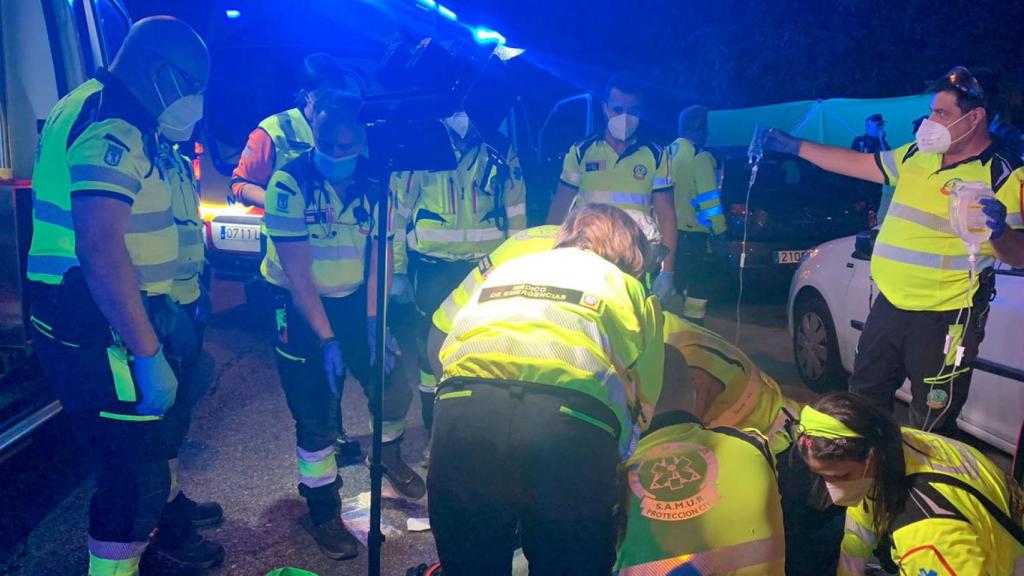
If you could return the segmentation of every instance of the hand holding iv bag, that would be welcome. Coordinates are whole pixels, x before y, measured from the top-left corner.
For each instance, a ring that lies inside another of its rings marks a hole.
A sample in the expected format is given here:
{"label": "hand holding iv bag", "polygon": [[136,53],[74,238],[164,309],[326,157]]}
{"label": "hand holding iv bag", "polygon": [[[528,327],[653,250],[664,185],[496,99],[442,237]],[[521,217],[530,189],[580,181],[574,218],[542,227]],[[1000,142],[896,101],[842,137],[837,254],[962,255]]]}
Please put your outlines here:
{"label": "hand holding iv bag", "polygon": [[969,253],[976,254],[982,242],[989,241],[992,231],[986,224],[986,218],[980,201],[984,198],[995,198],[994,192],[987,183],[979,181],[958,181],[951,186],[949,197],[949,221],[954,233],[958,235],[968,247]]}

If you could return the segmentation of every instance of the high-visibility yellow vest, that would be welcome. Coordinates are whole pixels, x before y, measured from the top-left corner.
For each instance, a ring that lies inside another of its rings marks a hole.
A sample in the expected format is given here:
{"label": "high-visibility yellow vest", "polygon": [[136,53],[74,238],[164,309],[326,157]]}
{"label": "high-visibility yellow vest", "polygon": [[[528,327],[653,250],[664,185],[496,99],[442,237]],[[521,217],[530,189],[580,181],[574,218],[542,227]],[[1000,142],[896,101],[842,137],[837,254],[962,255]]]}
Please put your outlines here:
{"label": "high-visibility yellow vest", "polygon": [[713,155],[706,150],[698,152],[689,139],[679,138],[667,148],[671,178],[674,186],[674,196],[676,208],[678,229],[687,232],[720,234],[725,231],[725,217],[718,184],[717,167]]}
{"label": "high-visibility yellow vest", "polygon": [[664,576],[668,574],[705,574],[719,576],[780,576],[784,575],[785,545],[780,495],[777,486],[773,460],[763,440],[731,428],[706,429],[690,414],[669,412],[658,419],[673,415],[675,422],[651,431],[640,439],[636,451],[627,463],[628,475],[626,480],[629,502],[626,536],[620,546],[616,570],[619,576]]}
{"label": "high-visibility yellow vest", "polygon": [[[977,498],[960,488],[943,483],[914,482],[904,511],[895,518],[892,534],[894,544],[893,559],[901,568],[901,575],[1024,575],[1024,547],[997,522]],[[990,460],[972,446],[934,434],[903,427],[903,451],[907,474],[936,473],[958,479],[973,487],[1019,525],[1024,521],[1024,506],[1020,488]],[[878,543],[878,535],[872,521],[872,501],[866,498],[862,505],[848,508],[838,574],[842,576],[861,576],[865,565]]]}
{"label": "high-visibility yellow vest", "polygon": [[179,248],[178,266],[172,287],[171,296],[178,304],[186,305],[194,302],[201,296],[200,277],[203,271],[205,260],[204,228],[202,219],[199,213],[199,195],[189,159],[180,153],[175,145],[174,165],[168,172],[168,182],[172,192],[172,209],[178,232]]}
{"label": "high-visibility yellow vest", "polygon": [[638,224],[651,242],[661,241],[661,234],[653,209],[653,194],[659,192],[671,192],[672,186],[666,153],[662,147],[652,142],[638,141],[631,145],[619,156],[601,135],[595,135],[573,145],[565,156],[560,183],[577,191],[577,206],[595,203],[611,204],[626,211]]}
{"label": "high-visibility yellow vest", "polygon": [[289,290],[289,281],[281,265],[277,247],[279,243],[294,241],[309,241],[312,259],[312,277],[320,295],[328,297],[344,297],[356,291],[365,281],[369,239],[376,229],[373,210],[363,191],[349,190],[355,194],[343,201],[330,183],[325,181],[313,164],[311,150],[274,172],[267,190],[264,220],[268,234],[267,253],[261,265],[261,272],[269,283]]}
{"label": "high-visibility yellow vest", "polygon": [[433,325],[446,334],[451,332],[453,320],[458,312],[470,299],[472,295],[493,268],[517,257],[552,250],[560,227],[553,224],[531,228],[521,231],[507,240],[494,251],[481,259],[477,266],[448,296],[439,308],[434,312],[432,319]]}
{"label": "high-visibility yellow vest", "polygon": [[492,270],[457,317],[440,353],[444,379],[475,378],[525,382],[572,389],[594,397],[609,407],[620,423],[618,440],[623,453],[627,450],[634,423],[644,430],[648,425],[661,390],[664,358],[661,329],[662,318],[656,298],[647,296],[641,283],[594,253],[573,248],[565,248],[516,258]]}
{"label": "high-visibility yellow vest", "polygon": [[298,156],[314,147],[314,138],[311,125],[301,110],[297,108],[293,108],[268,117],[257,125],[267,133],[274,145],[274,171],[278,170]]}
{"label": "high-visibility yellow vest", "polygon": [[[477,143],[461,154],[457,168],[449,171],[423,171],[399,173],[392,176],[392,190],[397,194],[395,224],[396,233],[396,252],[400,254],[406,247],[425,256],[447,261],[477,260],[495,249],[510,236],[525,228],[526,220],[525,187],[517,157],[504,158],[497,150],[483,143]],[[405,258],[401,255],[395,257],[396,273],[406,273]]]}
{"label": "high-visibility yellow vest", "polygon": [[791,447],[792,439],[786,428],[786,422],[799,416],[800,404],[785,397],[777,383],[770,377],[762,372],[746,354],[713,332],[683,319],[665,311],[665,342],[682,353],[691,371],[702,370],[722,384],[722,391],[717,395],[705,414],[698,415],[710,427],[728,426],[754,429],[767,437],[773,453],[778,454]]}
{"label": "high-visibility yellow vest", "polygon": [[119,199],[131,205],[131,215],[124,241],[136,271],[139,289],[153,295],[170,293],[178,262],[178,240],[171,207],[171,192],[161,166],[171,163],[173,152],[170,144],[157,138],[157,123],[128,90],[113,76],[101,70],[95,79],[89,80],[61,99],[50,113],[42,133],[33,174],[33,236],[28,258],[27,275],[30,280],[57,285],[69,269],[80,265],[75,250],[75,235],[71,209],[71,197],[96,195]]}
{"label": "high-visibility yellow vest", "polygon": [[[886,185],[895,184],[894,195],[874,246],[871,262],[871,274],[883,294],[897,309],[944,311],[958,309],[964,304],[969,288],[974,292],[979,284],[969,287],[967,248],[948,222],[949,190],[956,181],[982,181],[990,184],[997,197],[1008,209],[1007,224],[1016,229],[1024,228],[1021,217],[1021,194],[1024,181],[1024,162],[1011,154],[1001,155],[994,145],[977,156],[942,169],[942,154],[920,152],[915,144],[908,144],[895,150],[876,152],[876,159],[884,174]],[[984,242],[977,258],[978,271],[994,264],[994,252],[990,242]]]}

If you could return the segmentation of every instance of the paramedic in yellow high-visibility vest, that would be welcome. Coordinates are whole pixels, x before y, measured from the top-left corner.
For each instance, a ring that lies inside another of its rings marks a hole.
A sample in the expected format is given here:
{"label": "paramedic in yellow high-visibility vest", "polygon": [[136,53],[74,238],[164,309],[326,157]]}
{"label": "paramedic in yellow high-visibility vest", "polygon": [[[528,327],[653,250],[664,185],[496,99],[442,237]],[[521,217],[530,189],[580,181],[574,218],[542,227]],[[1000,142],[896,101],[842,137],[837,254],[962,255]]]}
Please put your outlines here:
{"label": "paramedic in yellow high-visibility vest", "polygon": [[855,395],[843,393],[826,396],[801,412],[797,441],[799,453],[819,479],[819,491],[837,505],[846,507],[846,523],[837,575],[842,576],[862,576],[867,562],[880,542],[891,541],[891,555],[902,576],[1018,576],[1024,573],[1024,501],[1020,486],[979,451],[963,443],[934,434],[898,426],[892,417]]}
{"label": "paramedic in yellow high-visibility vest", "polygon": [[[932,84],[931,115],[922,122],[914,143],[872,154],[800,140],[777,130],[768,131],[765,148],[796,155],[826,170],[873,182],[896,185],[892,201],[873,248],[870,273],[879,290],[861,335],[849,389],[870,399],[874,404],[891,410],[895,393],[909,377],[913,396],[909,416],[912,427],[949,435],[957,433],[956,420],[968,396],[973,365],[984,330],[994,283],[993,268],[997,259],[1015,267],[1024,266],[1024,223],[1021,218],[1021,194],[1024,189],[1024,163],[1021,158],[1005,151],[988,135],[989,105],[982,86],[966,68],[956,67]],[[994,197],[979,201],[992,237],[980,243],[974,266],[966,244],[953,229],[949,217],[950,196],[964,185],[990,189]]]}
{"label": "paramedic in yellow high-visibility vest", "polygon": [[594,203],[610,204],[624,210],[636,221],[652,244],[661,244],[668,250],[660,269],[654,272],[653,292],[663,300],[674,293],[674,256],[676,248],[676,216],[672,185],[666,151],[659,145],[637,134],[643,112],[644,96],[641,86],[624,78],[614,78],[607,84],[603,97],[603,109],[607,122],[604,130],[574,144],[566,154],[559,183],[548,214],[547,224],[561,224],[573,206],[583,206]]}

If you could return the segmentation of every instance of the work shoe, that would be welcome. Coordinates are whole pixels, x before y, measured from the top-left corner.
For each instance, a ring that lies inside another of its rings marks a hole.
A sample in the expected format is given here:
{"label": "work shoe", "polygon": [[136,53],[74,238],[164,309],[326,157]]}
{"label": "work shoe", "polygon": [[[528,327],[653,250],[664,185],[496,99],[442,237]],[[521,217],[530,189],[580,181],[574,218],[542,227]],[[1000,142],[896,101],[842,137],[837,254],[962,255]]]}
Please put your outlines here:
{"label": "work shoe", "polygon": [[164,507],[163,518],[184,520],[190,522],[192,526],[197,528],[213,526],[222,522],[224,517],[222,508],[217,502],[197,502],[187,497],[183,492],[179,492],[177,496]]}
{"label": "work shoe", "polygon": [[335,560],[345,560],[357,557],[360,543],[353,534],[349,531],[340,518],[335,518],[326,522],[313,526],[312,534],[324,555]]}
{"label": "work shoe", "polygon": [[205,539],[189,526],[187,529],[158,529],[152,543],[147,547],[140,564],[145,566],[152,574],[190,574],[202,569],[207,569],[218,565],[224,560],[224,547],[218,543]]}
{"label": "work shoe", "polygon": [[337,436],[335,442],[335,449],[336,457],[343,463],[351,463],[358,462],[362,454],[361,445],[359,441],[353,438],[348,437],[346,432],[342,431]]}
{"label": "work shoe", "polygon": [[410,500],[420,500],[426,493],[426,487],[423,478],[405,463],[401,457],[401,439],[383,444],[381,455],[381,460],[384,467],[383,482],[384,486],[383,491],[386,495],[389,487],[392,494],[399,498]]}

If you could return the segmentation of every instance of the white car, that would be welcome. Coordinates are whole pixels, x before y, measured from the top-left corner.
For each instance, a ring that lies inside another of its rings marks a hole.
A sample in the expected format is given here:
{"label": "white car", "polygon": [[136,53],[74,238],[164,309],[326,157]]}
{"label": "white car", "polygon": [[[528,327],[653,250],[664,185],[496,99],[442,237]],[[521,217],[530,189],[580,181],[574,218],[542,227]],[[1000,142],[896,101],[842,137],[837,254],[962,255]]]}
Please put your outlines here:
{"label": "white car", "polygon": [[[792,281],[787,312],[797,368],[806,384],[815,391],[845,390],[847,377],[852,370],[858,342],[872,302],[879,292],[870,274],[870,255],[878,229],[824,243],[808,252]],[[1024,418],[1024,348],[1021,337],[1021,328],[1024,324],[1024,270],[1012,270],[1003,265],[996,275],[996,295],[987,321],[985,337],[975,364],[969,399],[958,420],[958,428],[1012,455],[1017,445]],[[903,401],[910,401],[909,382],[896,395]]]}

